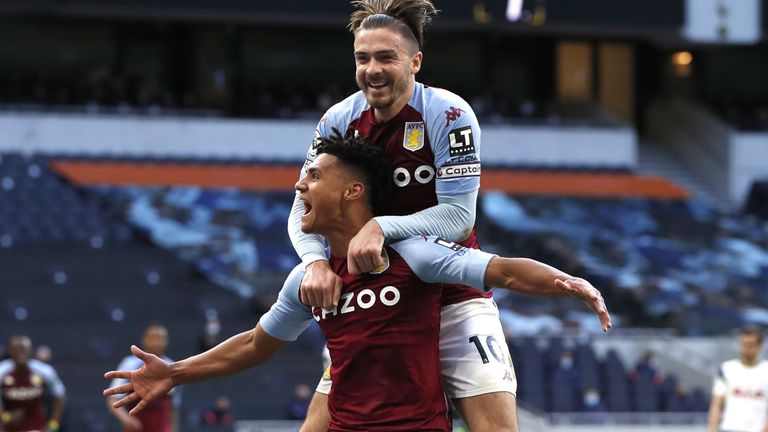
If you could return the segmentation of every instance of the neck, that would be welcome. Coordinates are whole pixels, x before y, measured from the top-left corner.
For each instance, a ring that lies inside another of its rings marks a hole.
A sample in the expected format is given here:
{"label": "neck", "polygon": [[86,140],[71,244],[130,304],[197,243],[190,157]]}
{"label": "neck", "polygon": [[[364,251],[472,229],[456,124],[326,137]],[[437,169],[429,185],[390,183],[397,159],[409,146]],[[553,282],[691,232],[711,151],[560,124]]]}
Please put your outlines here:
{"label": "neck", "polygon": [[741,356],[741,361],[744,365],[748,366],[752,366],[756,365],[759,361],[759,357],[747,357]]}
{"label": "neck", "polygon": [[346,257],[350,241],[363,227],[366,223],[372,219],[373,215],[370,210],[366,209],[350,209],[343,214],[343,217],[339,218],[338,223],[328,232],[322,234],[327,240],[329,244],[332,256],[337,257]]}
{"label": "neck", "polygon": [[415,89],[415,78],[412,77],[408,85],[408,91],[404,94],[402,98],[398,100],[388,107],[383,109],[373,109],[374,120],[379,123],[387,122],[393,118],[403,109],[414,93]]}

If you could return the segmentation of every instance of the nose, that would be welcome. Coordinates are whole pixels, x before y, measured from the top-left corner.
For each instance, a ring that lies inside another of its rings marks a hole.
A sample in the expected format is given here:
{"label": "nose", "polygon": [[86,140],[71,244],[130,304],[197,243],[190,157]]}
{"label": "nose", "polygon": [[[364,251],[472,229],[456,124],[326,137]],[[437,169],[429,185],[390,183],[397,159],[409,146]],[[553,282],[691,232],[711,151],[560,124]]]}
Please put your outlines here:
{"label": "nose", "polygon": [[375,59],[376,58],[371,58],[368,63],[367,75],[375,75],[381,72],[382,70],[382,64]]}
{"label": "nose", "polygon": [[306,178],[301,179],[295,183],[294,189],[298,192],[302,192],[306,190],[306,181],[305,183]]}

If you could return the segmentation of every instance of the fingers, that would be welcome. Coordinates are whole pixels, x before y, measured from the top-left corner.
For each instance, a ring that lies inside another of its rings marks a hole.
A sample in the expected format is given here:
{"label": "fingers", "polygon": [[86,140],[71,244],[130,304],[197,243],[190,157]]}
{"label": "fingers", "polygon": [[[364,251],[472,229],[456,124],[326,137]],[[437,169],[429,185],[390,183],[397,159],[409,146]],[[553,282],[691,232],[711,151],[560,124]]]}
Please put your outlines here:
{"label": "fingers", "polygon": [[607,332],[608,330],[612,328],[612,323],[611,318],[603,299],[598,293],[599,297],[596,302],[595,309],[597,312],[602,326],[603,332]]}
{"label": "fingers", "polygon": [[343,287],[343,281],[340,277],[336,276],[334,286],[332,301],[334,307],[337,307],[339,303],[340,297]]}
{"label": "fingers", "polygon": [[105,372],[104,377],[107,379],[113,379],[117,378],[124,379],[130,379],[130,375],[131,371],[110,371],[106,373]]}
{"label": "fingers", "polygon": [[347,264],[348,268],[348,272],[353,275],[356,275],[361,273],[360,269],[352,255],[349,255]]}
{"label": "fingers", "polygon": [[314,291],[308,291],[308,303],[310,306],[317,307],[322,307],[322,294],[319,293],[313,290]]}
{"label": "fingers", "polygon": [[135,393],[131,393],[112,404],[113,408],[118,408],[135,404],[136,402],[140,400],[140,397]]}
{"label": "fingers", "polygon": [[324,290],[322,294],[322,307],[325,309],[332,309],[337,308],[343,284],[342,280],[337,274],[333,274],[329,284],[330,288],[328,291]]}
{"label": "fingers", "polygon": [[338,277],[330,268],[326,260],[317,264],[310,264],[300,286],[300,300],[305,304],[312,307],[332,308],[334,305],[334,289],[335,281]]}
{"label": "fingers", "polygon": [[325,293],[321,296],[321,300],[322,308],[327,309],[333,309],[335,306],[333,297],[334,295],[334,285],[331,285],[331,289]]}
{"label": "fingers", "polygon": [[129,382],[128,384],[126,384],[110,388],[104,390],[103,393],[104,396],[111,396],[121,394],[126,394],[132,392],[132,386]]}
{"label": "fingers", "polygon": [[588,305],[591,309],[597,313],[600,321],[603,332],[607,332],[612,326],[612,322],[603,298],[599,291],[593,287],[592,292]]}
{"label": "fingers", "polygon": [[381,248],[370,248],[363,250],[353,250],[350,248],[348,259],[348,270],[350,274],[356,274],[367,273],[373,271],[384,264]]}
{"label": "fingers", "polygon": [[131,345],[131,350],[132,354],[146,363],[150,356],[149,354],[143,351],[135,345]]}
{"label": "fingers", "polygon": [[562,280],[556,279],[555,284],[558,288],[571,295],[582,300],[584,304],[597,314],[600,321],[603,332],[606,332],[612,328],[612,322],[603,298],[599,290],[598,290],[587,281],[582,279],[574,279]]}
{"label": "fingers", "polygon": [[144,409],[148,403],[146,400],[140,400],[136,406],[132,409],[129,412],[130,415],[137,415],[140,411]]}
{"label": "fingers", "polygon": [[299,291],[300,299],[301,303],[307,305],[311,305],[310,301],[309,300],[309,296],[307,292],[307,288],[305,287],[303,283],[300,287],[300,293]]}

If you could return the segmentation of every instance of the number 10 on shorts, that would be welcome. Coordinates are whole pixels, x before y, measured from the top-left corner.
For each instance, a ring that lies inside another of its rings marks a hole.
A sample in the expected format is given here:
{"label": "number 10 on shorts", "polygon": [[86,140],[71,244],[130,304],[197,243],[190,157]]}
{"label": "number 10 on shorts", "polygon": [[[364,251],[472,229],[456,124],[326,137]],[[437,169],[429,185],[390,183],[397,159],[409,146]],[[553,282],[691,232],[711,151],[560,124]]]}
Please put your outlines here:
{"label": "number 10 on shorts", "polygon": [[506,363],[505,359],[505,355],[499,343],[493,335],[484,336],[480,335],[475,335],[469,338],[469,343],[473,343],[477,349],[483,364],[489,363],[489,358],[486,352],[490,352],[491,356],[498,362],[504,364]]}

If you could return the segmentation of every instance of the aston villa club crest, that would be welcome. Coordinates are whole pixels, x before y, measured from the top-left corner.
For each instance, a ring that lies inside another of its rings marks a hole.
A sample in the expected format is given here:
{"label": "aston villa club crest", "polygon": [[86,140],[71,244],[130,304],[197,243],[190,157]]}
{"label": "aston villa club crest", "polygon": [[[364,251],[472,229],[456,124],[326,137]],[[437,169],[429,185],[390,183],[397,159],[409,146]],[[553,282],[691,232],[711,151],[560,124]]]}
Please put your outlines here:
{"label": "aston villa club crest", "polygon": [[30,383],[35,387],[42,387],[43,383],[43,379],[40,375],[34,374],[33,373],[30,377]]}
{"label": "aston villa club crest", "polygon": [[373,274],[380,274],[387,270],[389,266],[389,261],[388,256],[386,252],[386,250],[382,249],[382,253],[381,256],[383,260],[383,264],[370,272],[368,273]]}
{"label": "aston villa club crest", "polygon": [[424,147],[424,122],[406,122],[404,134],[403,147],[406,149],[414,152]]}

